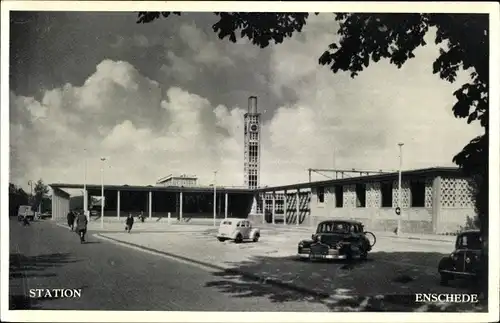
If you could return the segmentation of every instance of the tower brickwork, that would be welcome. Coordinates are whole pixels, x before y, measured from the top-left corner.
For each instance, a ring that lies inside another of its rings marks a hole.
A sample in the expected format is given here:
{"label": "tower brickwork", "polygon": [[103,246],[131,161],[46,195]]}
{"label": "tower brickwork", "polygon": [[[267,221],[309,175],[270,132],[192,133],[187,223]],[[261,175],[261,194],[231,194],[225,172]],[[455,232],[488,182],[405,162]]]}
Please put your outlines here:
{"label": "tower brickwork", "polygon": [[251,189],[255,189],[259,187],[260,183],[260,165],[261,143],[261,116],[257,108],[257,97],[251,96],[248,100],[248,111],[244,116],[244,180],[245,186]]}

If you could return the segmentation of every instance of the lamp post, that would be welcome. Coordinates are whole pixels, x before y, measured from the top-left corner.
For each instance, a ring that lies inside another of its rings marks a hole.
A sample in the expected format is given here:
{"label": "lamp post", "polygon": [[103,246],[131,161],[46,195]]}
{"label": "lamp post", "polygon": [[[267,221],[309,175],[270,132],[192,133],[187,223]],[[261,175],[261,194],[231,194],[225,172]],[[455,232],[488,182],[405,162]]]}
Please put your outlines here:
{"label": "lamp post", "polygon": [[397,235],[399,236],[401,233],[401,227],[402,209],[401,205],[402,197],[401,191],[402,181],[402,148],[404,144],[405,143],[398,143],[399,149],[399,162],[398,183],[398,204],[397,202],[400,212],[400,214],[398,214],[398,220]]}
{"label": "lamp post", "polygon": [[88,202],[86,185],[87,178],[86,180],[87,172],[87,151],[88,150],[84,149],[84,174],[83,193],[83,203],[84,213],[87,218],[89,218],[88,211]]}
{"label": "lamp post", "polygon": [[29,179],[28,184],[30,187],[30,193],[29,200],[30,208],[32,209],[34,205],[33,192],[33,182],[34,181],[30,180]]}
{"label": "lamp post", "polygon": [[105,157],[101,157],[101,198],[101,228],[104,228],[104,202],[105,204],[104,197],[104,188],[103,177],[103,173],[104,167],[103,166],[106,159]]}
{"label": "lamp post", "polygon": [[32,188],[33,184],[33,182],[34,181],[30,180],[29,179],[28,184],[30,187],[30,198],[32,197],[33,193],[32,194],[33,190],[33,186]]}
{"label": "lamp post", "polygon": [[217,171],[214,171],[214,182],[213,187],[214,185],[213,202],[213,226],[216,226],[216,202],[217,204],[216,195],[216,179]]}

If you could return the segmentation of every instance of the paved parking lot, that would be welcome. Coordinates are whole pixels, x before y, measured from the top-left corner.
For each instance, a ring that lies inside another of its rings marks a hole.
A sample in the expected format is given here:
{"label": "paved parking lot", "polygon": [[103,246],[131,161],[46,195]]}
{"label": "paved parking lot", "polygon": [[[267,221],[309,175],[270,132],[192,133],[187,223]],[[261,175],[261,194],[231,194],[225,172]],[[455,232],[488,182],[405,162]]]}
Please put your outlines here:
{"label": "paved parking lot", "polygon": [[[105,237],[188,259],[219,267],[219,280],[213,283],[222,291],[229,293],[251,293],[251,285],[232,282],[236,275],[234,270],[241,273],[255,274],[270,280],[278,280],[294,286],[330,295],[328,299],[332,307],[340,309],[350,305],[352,310],[362,310],[372,306],[378,307],[383,300],[392,304],[383,306],[393,308],[413,306],[408,304],[415,293],[452,293],[465,291],[464,286],[460,285],[445,287],[439,285],[437,266],[439,259],[453,250],[453,242],[401,239],[378,237],[376,245],[368,261],[349,264],[341,261],[327,262],[316,262],[300,261],[296,258],[297,242],[310,237],[309,233],[292,231],[279,233],[275,230],[263,229],[260,242],[255,243],[251,242],[239,244],[231,242],[219,242],[215,237],[216,228],[205,228],[205,230],[186,232],[160,232],[100,233]],[[435,310],[447,310],[443,307]]]}

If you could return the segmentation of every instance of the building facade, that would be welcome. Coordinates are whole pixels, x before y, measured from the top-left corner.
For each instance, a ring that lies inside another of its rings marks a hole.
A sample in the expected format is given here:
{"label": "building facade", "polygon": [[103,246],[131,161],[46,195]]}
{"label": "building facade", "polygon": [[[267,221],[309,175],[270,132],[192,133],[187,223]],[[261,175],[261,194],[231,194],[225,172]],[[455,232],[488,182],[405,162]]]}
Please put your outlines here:
{"label": "building facade", "polygon": [[[180,220],[199,219],[223,219],[228,217],[247,218],[250,211],[254,193],[251,189],[217,187],[215,202],[213,188],[207,187],[152,186],[122,185],[104,185],[104,217],[120,219],[130,213],[137,215],[141,213],[150,218],[176,218]],[[83,189],[83,184],[73,184],[56,183],[48,185],[52,188],[52,219],[64,219],[70,208],[70,195],[62,189]],[[101,197],[101,185],[87,184],[85,188],[87,197]],[[100,213],[100,207],[96,210]]]}
{"label": "building facade", "polygon": [[[180,219],[187,218],[224,218],[229,217],[248,218],[257,223],[273,223],[277,225],[309,226],[312,230],[320,221],[331,219],[353,219],[362,221],[368,231],[395,231],[400,219],[402,232],[411,233],[453,233],[465,226],[467,219],[475,217],[472,186],[469,179],[456,168],[430,168],[402,172],[401,203],[401,214],[395,214],[398,203],[398,173],[363,176],[256,189],[242,189],[219,187],[216,192],[216,213],[214,217],[214,190],[209,187],[190,187],[186,185],[128,186],[105,185],[105,216],[115,216],[119,218],[130,212],[143,212],[149,217],[165,218],[169,214]],[[52,203],[53,217],[58,218],[64,217],[69,210],[69,196],[62,188],[77,189],[83,188],[83,184],[50,184],[53,190]],[[87,185],[88,196],[100,196],[101,185]]]}
{"label": "building facade", "polygon": [[[315,226],[319,222],[326,219],[343,218],[361,220],[370,231],[392,231],[396,229],[398,220],[401,220],[402,232],[421,233],[440,233],[455,232],[465,225],[468,217],[475,217],[472,187],[469,180],[455,168],[430,168],[403,172],[401,194],[401,214],[397,215],[395,211],[398,206],[398,173],[393,173],[370,176],[363,176],[325,181],[299,184],[282,187],[271,187],[260,190],[256,207],[265,215],[265,209],[277,218],[285,218],[285,223]],[[263,214],[262,219],[267,222],[271,222]],[[299,204],[297,209],[297,199]]]}
{"label": "building facade", "polygon": [[184,174],[179,176],[169,175],[160,179],[156,182],[156,185],[161,186],[186,187],[196,187],[197,185],[197,180],[198,180],[196,176],[189,176]]}

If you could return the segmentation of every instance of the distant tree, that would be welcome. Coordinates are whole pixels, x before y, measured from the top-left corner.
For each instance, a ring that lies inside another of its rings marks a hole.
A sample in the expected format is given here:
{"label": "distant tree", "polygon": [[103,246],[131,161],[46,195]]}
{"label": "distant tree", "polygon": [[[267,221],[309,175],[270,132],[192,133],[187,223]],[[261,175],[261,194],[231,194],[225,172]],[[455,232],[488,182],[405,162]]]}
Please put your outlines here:
{"label": "distant tree", "polygon": [[[455,82],[459,70],[466,70],[471,77],[452,94],[457,98],[452,110],[457,118],[466,118],[467,123],[478,122],[484,129],[484,134],[473,139],[452,159],[460,168],[476,182],[474,201],[485,246],[485,255],[488,255],[488,218],[488,186],[489,92],[489,16],[485,14],[406,14],[368,14],[342,13],[332,15],[332,20],[339,22],[339,29],[337,33],[340,37],[339,42],[332,42],[319,58],[319,64],[329,67],[333,72],[348,71],[353,79],[373,62],[387,59],[399,68],[407,61],[415,56],[414,52],[418,47],[427,45],[424,38],[430,27],[435,27],[437,31],[435,43],[442,45],[438,56],[433,63],[433,73],[451,83]],[[277,45],[295,32],[300,32],[306,23],[309,13],[239,13],[214,13],[221,18],[211,27],[221,40],[228,37],[230,41],[237,42],[236,32],[242,38],[247,38],[254,44],[264,48],[274,41]],[[170,12],[139,12],[137,23],[148,23],[162,17],[170,17]]]}
{"label": "distant tree", "polygon": [[44,184],[43,180],[39,179],[36,183],[34,189],[33,188],[34,193],[32,203],[32,208],[34,211],[38,211],[39,207],[40,206],[43,199],[46,198],[49,191],[48,186]]}
{"label": "distant tree", "polygon": [[29,195],[21,188],[12,183],[9,183],[9,215],[12,216],[18,215],[17,214],[20,205],[29,205]]}
{"label": "distant tree", "polygon": [[50,196],[47,196],[43,198],[41,204],[41,212],[43,213],[47,212],[51,213],[52,209],[52,201]]}

